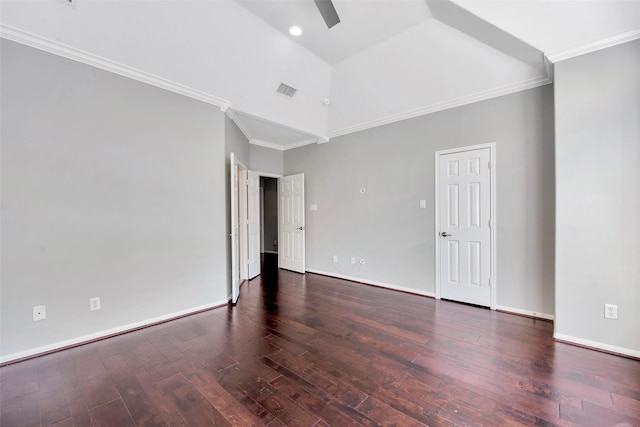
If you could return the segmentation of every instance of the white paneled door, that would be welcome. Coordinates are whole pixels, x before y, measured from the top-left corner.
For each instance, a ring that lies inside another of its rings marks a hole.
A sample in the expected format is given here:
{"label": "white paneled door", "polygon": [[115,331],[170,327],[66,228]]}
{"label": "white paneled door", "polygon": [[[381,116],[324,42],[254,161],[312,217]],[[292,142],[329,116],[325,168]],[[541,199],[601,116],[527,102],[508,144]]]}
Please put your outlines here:
{"label": "white paneled door", "polygon": [[457,301],[490,307],[492,298],[491,291],[491,218],[492,194],[490,166],[491,154],[489,147],[472,150],[443,154],[439,154],[438,167],[438,205],[439,277],[440,297]]}
{"label": "white paneled door", "polygon": [[259,173],[249,170],[247,173],[247,223],[248,249],[248,278],[251,279],[261,274],[260,267],[260,177]]}
{"label": "white paneled door", "polygon": [[279,222],[278,231],[278,260],[279,268],[287,269],[301,273],[305,273],[305,217],[304,202],[304,174],[297,174],[280,178],[278,184],[278,218]]}

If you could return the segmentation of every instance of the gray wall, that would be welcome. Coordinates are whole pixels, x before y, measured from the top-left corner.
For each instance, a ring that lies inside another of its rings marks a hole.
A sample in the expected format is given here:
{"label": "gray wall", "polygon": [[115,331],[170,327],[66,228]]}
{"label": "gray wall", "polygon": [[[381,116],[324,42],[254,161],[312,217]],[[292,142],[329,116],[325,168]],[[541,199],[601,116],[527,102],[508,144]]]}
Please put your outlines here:
{"label": "gray wall", "polygon": [[[251,153],[250,146],[247,139],[238,127],[229,117],[225,116],[225,152],[228,166],[229,163],[230,153],[233,152],[238,160],[246,167],[249,168],[250,164]],[[229,174],[226,174],[227,178],[229,178]]]}
{"label": "gray wall", "polygon": [[[636,41],[561,62],[555,65],[557,193],[556,333],[572,337],[633,350],[640,356],[640,159],[640,41]],[[603,317],[605,303],[618,305],[619,320],[608,320]]]}
{"label": "gray wall", "polygon": [[[327,144],[305,146],[284,152],[285,174],[304,172],[306,189],[307,268],[334,274],[346,274],[333,266],[332,256],[337,255],[342,269],[352,277],[434,293],[434,151],[496,141],[497,163],[497,303],[502,306],[540,313],[554,314],[554,180],[553,91],[551,85],[539,88],[372,129],[333,139]],[[365,259],[366,263],[352,271],[349,262],[351,256]],[[427,209],[419,209],[419,199],[427,199]],[[318,204],[318,211],[309,211],[310,204]],[[364,194],[358,193],[361,187],[367,188]]]}
{"label": "gray wall", "polygon": [[283,151],[276,150],[251,144],[250,147],[250,163],[248,166],[251,170],[259,172],[278,175],[282,175],[284,168],[283,164],[284,160]]}
{"label": "gray wall", "polygon": [[[226,300],[226,274],[224,238],[224,117],[219,108],[3,39],[0,43],[1,67],[1,247],[1,356],[31,349]],[[47,320],[32,322],[32,306],[42,304],[47,306]],[[102,301],[102,310],[89,312],[89,298],[99,296]]]}

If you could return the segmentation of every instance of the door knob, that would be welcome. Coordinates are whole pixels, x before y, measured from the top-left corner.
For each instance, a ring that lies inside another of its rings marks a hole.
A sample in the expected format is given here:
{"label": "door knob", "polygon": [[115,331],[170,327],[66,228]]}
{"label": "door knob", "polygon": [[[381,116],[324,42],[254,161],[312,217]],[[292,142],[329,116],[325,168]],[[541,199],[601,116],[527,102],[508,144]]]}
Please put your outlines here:
{"label": "door knob", "polygon": [[447,232],[441,232],[440,236],[441,235],[443,237],[448,237],[452,236],[452,234],[448,234]]}
{"label": "door knob", "polygon": [[304,227],[300,226],[302,227],[299,227],[296,229],[301,231],[305,228]]}

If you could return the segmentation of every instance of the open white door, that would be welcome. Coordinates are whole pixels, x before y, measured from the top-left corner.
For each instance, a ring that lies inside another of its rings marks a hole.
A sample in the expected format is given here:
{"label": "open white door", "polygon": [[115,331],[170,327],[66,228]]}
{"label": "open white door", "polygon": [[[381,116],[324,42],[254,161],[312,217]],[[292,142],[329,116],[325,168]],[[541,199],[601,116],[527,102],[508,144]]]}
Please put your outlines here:
{"label": "open white door", "polygon": [[305,273],[305,231],[304,186],[304,174],[297,174],[280,178],[278,184],[278,262],[279,268],[287,269],[301,273]]}
{"label": "open white door", "polygon": [[260,245],[261,241],[260,226],[260,176],[257,172],[251,171],[247,171],[248,176],[247,183],[248,183],[247,220],[248,252],[248,279],[252,279],[260,274]]}
{"label": "open white door", "polygon": [[231,280],[231,303],[234,304],[237,302],[239,295],[240,273],[239,268],[239,247],[238,243],[239,229],[239,185],[238,180],[239,170],[237,160],[233,152],[230,155],[230,181],[231,217],[231,269],[232,273]]}
{"label": "open white door", "polygon": [[491,155],[491,147],[483,147],[439,154],[437,167],[438,175],[437,203],[438,215],[439,277],[437,288],[439,297],[488,307],[492,307],[492,272],[493,242],[491,230],[492,210],[492,178],[490,165]]}

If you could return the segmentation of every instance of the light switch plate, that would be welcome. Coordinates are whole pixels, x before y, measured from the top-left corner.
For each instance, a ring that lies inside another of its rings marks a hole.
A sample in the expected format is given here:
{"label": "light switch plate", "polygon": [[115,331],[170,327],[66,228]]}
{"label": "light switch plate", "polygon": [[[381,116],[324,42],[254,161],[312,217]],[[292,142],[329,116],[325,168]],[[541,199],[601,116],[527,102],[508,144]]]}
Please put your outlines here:
{"label": "light switch plate", "polygon": [[310,206],[310,210],[313,211],[317,211],[318,209],[318,208],[317,204],[311,204]]}

